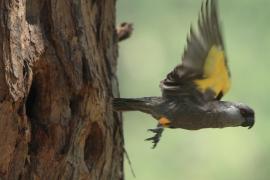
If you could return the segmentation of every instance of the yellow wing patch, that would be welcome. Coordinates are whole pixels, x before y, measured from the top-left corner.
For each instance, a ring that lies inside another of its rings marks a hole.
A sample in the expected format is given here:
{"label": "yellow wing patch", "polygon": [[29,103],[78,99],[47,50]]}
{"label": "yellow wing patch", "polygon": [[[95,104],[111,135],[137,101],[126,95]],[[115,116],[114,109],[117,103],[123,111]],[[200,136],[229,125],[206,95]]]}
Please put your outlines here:
{"label": "yellow wing patch", "polygon": [[198,86],[199,90],[203,92],[204,93],[207,89],[211,89],[215,94],[216,98],[221,91],[224,94],[229,90],[231,82],[230,81],[229,75],[229,71],[226,66],[225,61],[225,56],[224,51],[220,50],[217,46],[213,46],[210,50],[204,65],[204,78],[199,80],[194,81],[197,86]]}

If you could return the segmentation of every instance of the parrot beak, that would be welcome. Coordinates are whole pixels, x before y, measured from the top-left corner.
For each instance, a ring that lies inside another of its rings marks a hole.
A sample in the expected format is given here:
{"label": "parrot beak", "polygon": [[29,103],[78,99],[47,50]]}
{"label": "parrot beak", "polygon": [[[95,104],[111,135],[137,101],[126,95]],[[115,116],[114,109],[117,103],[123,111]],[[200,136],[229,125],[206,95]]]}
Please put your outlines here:
{"label": "parrot beak", "polygon": [[250,129],[254,126],[255,122],[254,117],[247,117],[245,122],[243,122],[241,126],[244,127],[248,127],[248,129]]}

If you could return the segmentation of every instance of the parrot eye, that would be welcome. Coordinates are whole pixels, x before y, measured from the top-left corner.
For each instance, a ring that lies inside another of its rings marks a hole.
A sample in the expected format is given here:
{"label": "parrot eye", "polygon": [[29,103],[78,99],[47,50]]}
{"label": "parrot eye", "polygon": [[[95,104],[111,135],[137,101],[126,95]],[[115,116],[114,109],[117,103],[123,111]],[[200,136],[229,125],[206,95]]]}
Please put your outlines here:
{"label": "parrot eye", "polygon": [[247,117],[254,117],[254,112],[253,111],[249,109],[239,108],[240,112],[242,115],[242,116]]}
{"label": "parrot eye", "polygon": [[242,124],[243,127],[249,127],[249,129],[252,128],[255,122],[254,119],[255,118],[254,111],[252,109],[248,108],[246,108],[240,107],[239,110],[241,114],[243,117],[244,119],[245,117],[245,122],[243,123]]}
{"label": "parrot eye", "polygon": [[240,108],[240,112],[243,116],[246,115],[247,115],[247,111],[244,109]]}

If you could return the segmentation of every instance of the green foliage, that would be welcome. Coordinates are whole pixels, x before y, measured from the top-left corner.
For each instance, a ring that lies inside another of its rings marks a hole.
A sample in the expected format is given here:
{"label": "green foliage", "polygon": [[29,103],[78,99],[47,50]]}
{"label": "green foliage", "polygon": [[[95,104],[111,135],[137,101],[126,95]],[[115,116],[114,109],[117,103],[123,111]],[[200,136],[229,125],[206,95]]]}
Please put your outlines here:
{"label": "green foliage", "polygon": [[[159,144],[155,150],[151,149],[151,144],[143,140],[152,135],[145,130],[153,127],[157,124],[152,117],[138,112],[124,113],[124,127],[126,148],[132,162],[138,180],[158,180],[169,179],[210,180],[214,179],[223,180],[238,180],[242,179],[249,180],[265,180],[270,178],[270,156],[269,152],[270,146],[269,131],[270,103],[268,95],[270,91],[270,70],[270,54],[269,50],[270,38],[269,11],[270,1],[264,0],[253,1],[249,0],[219,0],[219,6],[228,58],[232,76],[232,88],[224,99],[235,101],[245,102],[256,110],[256,123],[251,131],[245,128],[209,129],[197,131],[189,131],[178,129],[166,130]],[[120,43],[120,53],[118,73],[120,82],[121,97],[136,97],[160,95],[159,83],[174,66],[180,62],[190,24],[196,25],[200,7],[201,1],[197,0],[117,0],[118,23],[125,21],[134,23],[134,32],[131,38]],[[128,180],[133,179],[132,175],[126,163],[126,176]]]}

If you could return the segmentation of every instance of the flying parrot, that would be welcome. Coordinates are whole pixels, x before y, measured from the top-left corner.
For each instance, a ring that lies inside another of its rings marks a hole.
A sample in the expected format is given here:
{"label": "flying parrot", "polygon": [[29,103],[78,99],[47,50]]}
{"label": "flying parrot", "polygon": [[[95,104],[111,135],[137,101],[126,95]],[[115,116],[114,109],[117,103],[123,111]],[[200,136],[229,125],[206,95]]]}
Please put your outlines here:
{"label": "flying parrot", "polygon": [[113,98],[114,111],[140,111],[152,115],[158,122],[157,127],[149,130],[156,134],[152,137],[145,139],[153,142],[153,148],[155,148],[161,137],[164,128],[180,128],[190,130],[196,130],[204,128],[214,128],[235,127],[239,126],[251,128],[254,124],[255,120],[253,109],[243,103],[224,101],[220,101],[224,94],[227,93],[231,85],[231,77],[223,41],[217,10],[217,0],[206,0],[202,4],[198,22],[197,31],[191,26],[189,35],[187,39],[187,44],[182,57],[182,63],[178,65],[167,75],[165,79],[160,82],[160,86],[162,93],[162,97],[122,98]]}

